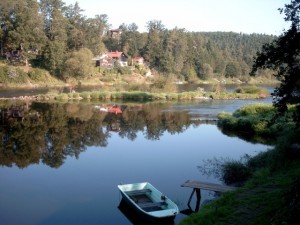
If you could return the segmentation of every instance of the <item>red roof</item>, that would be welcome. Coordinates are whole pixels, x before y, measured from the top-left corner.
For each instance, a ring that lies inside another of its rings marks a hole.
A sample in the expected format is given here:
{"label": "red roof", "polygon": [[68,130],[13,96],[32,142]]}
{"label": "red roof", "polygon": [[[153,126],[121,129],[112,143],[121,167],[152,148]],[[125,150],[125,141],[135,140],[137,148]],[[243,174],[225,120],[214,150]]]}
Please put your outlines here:
{"label": "red roof", "polygon": [[120,58],[123,53],[124,52],[120,52],[116,51],[117,52],[109,52],[108,55],[113,58]]}

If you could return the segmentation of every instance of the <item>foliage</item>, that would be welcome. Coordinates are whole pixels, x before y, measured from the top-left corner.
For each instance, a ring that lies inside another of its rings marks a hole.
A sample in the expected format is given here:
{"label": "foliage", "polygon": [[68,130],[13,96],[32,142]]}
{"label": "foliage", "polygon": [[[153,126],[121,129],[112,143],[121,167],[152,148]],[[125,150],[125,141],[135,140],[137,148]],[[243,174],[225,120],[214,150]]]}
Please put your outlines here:
{"label": "foliage", "polygon": [[77,79],[83,79],[89,77],[93,72],[93,67],[91,59],[92,57],[92,52],[88,49],[84,48],[77,51],[72,52],[67,59],[64,64],[63,75],[64,79],[68,79],[69,77],[73,77]]}
{"label": "foliage", "polygon": [[235,91],[235,92],[240,93],[257,94],[261,96],[267,96],[269,95],[268,91],[262,88],[255,86],[242,86],[238,88]]}
{"label": "foliage", "polygon": [[282,113],[287,112],[287,104],[297,104],[294,119],[300,124],[300,82],[299,78],[300,70],[300,23],[299,19],[300,9],[300,0],[292,0],[290,4],[286,4],[284,9],[280,9],[285,15],[285,20],[291,22],[291,27],[271,43],[264,45],[261,52],[258,53],[253,66],[253,75],[259,68],[266,69],[271,69],[276,71],[275,77],[280,81],[280,86],[276,88],[273,94],[272,94],[274,98],[273,103],[281,114]]}
{"label": "foliage", "polygon": [[[122,51],[132,59],[137,56],[143,57],[151,69],[156,71],[163,76],[167,77],[171,74],[178,79],[189,81],[195,81],[200,78],[205,80],[214,79],[220,79],[224,76],[238,78],[244,81],[248,81],[248,72],[252,66],[252,58],[261,48],[262,44],[271,42],[275,37],[269,35],[255,34],[247,34],[228,32],[189,32],[184,29],[175,28],[168,31],[160,20],[147,21],[148,32],[140,33],[136,24],[121,24],[119,28],[122,32],[118,37],[111,37],[109,30],[109,20],[107,14],[96,15],[92,19],[82,15],[82,10],[78,3],[67,5],[61,0],[25,0],[9,1],[5,0],[0,2],[0,21],[2,25],[0,30],[1,46],[1,55],[12,50],[21,51],[22,57],[36,67],[47,69],[53,75],[60,79],[72,78],[81,79],[89,74],[76,69],[77,58],[73,54],[87,48],[94,56],[111,51]],[[131,69],[122,67],[117,67],[103,74],[131,74]],[[264,72],[262,76],[269,76],[269,73]],[[140,73],[144,73],[142,69],[137,69]]]}
{"label": "foliage", "polygon": [[174,80],[175,79],[171,76],[167,77],[157,77],[157,78],[153,80],[152,85],[151,83],[150,88],[151,92],[163,92],[161,91],[174,92],[176,90],[176,86]]}
{"label": "foliage", "polygon": [[[181,225],[196,225],[233,224],[289,224],[294,225],[298,224],[299,219],[299,215],[297,211],[297,203],[299,207],[299,200],[296,189],[300,185],[296,182],[299,177],[299,160],[297,163],[293,163],[289,166],[272,172],[268,168],[268,164],[262,161],[263,167],[257,169],[252,178],[248,181],[244,187],[238,189],[237,191],[229,193],[224,193],[220,198],[209,204],[203,206],[199,213],[195,213],[180,222]],[[289,199],[295,199],[291,203]]]}
{"label": "foliage", "polygon": [[[300,131],[296,124],[292,122],[287,123],[287,118],[281,118],[275,123],[279,123],[287,128],[283,131],[277,128],[273,129],[272,138],[277,140],[275,147],[252,157],[246,155],[238,161],[226,159],[217,159],[207,160],[199,169],[207,175],[213,175],[221,179],[228,184],[238,181],[246,181],[244,185],[235,192],[223,194],[220,198],[208,205],[203,206],[200,212],[193,214],[184,220],[179,224],[203,224],[207,225],[214,224],[231,224],[233,220],[235,224],[289,224],[296,225],[299,221],[299,184],[300,170],[299,137]],[[220,119],[221,123],[229,117],[232,124],[228,123],[229,126],[239,133],[245,129],[237,122],[245,120],[254,113],[255,121],[263,121],[264,118],[273,116],[276,112],[275,108],[270,105],[253,105],[244,107],[234,113],[235,117],[228,114],[222,114]],[[269,129],[269,125],[264,129]],[[288,109],[293,111],[293,108]]]}
{"label": "foliage", "polygon": [[16,84],[23,84],[28,82],[26,81],[29,81],[27,74],[23,70],[18,67],[10,66],[0,66],[0,83],[7,84],[11,83]]}
{"label": "foliage", "polygon": [[36,68],[34,68],[28,72],[28,77],[29,77],[31,81],[36,82],[43,82],[48,81],[49,83],[48,75],[48,71],[42,69]]}
{"label": "foliage", "polygon": [[255,136],[259,135],[259,136],[272,139],[273,141],[277,138],[284,134],[287,134],[291,132],[291,130],[295,129],[295,125],[292,120],[292,115],[295,107],[291,107],[288,114],[284,117],[276,117],[276,109],[270,104],[251,104],[240,108],[232,114],[228,113],[222,113],[218,114],[218,125],[224,132],[233,131],[239,131],[239,135],[246,135]]}
{"label": "foliage", "polygon": [[251,172],[247,164],[249,160],[249,157],[250,156],[246,155],[239,160],[235,160],[227,158],[215,158],[211,159],[203,160],[203,165],[199,166],[198,165],[198,169],[203,175],[212,176],[219,179],[228,185],[240,185],[252,176]]}
{"label": "foliage", "polygon": [[240,65],[236,62],[230,62],[226,65],[225,72],[225,77],[237,77],[241,75],[241,70]]}

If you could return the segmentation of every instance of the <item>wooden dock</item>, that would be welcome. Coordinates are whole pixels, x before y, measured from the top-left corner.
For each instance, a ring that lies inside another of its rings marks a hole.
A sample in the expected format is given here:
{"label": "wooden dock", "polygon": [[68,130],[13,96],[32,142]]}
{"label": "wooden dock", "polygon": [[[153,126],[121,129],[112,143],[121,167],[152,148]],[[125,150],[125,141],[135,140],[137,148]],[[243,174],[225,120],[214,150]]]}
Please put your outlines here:
{"label": "wooden dock", "polygon": [[195,211],[196,213],[199,209],[201,197],[201,189],[205,190],[214,191],[220,193],[231,191],[235,190],[236,188],[234,187],[217,184],[212,183],[208,183],[199,181],[192,180],[188,180],[188,181],[181,185],[181,187],[186,187],[193,188],[193,190],[188,201],[188,205],[189,209],[191,209],[190,202],[191,204],[191,200],[195,192],[196,194],[196,198],[197,198]]}
{"label": "wooden dock", "polygon": [[236,189],[236,187],[227,186],[218,184],[202,182],[201,181],[189,180],[180,186],[185,187],[187,187],[197,189],[209,190],[212,191],[219,192],[224,193],[222,192],[232,191]]}

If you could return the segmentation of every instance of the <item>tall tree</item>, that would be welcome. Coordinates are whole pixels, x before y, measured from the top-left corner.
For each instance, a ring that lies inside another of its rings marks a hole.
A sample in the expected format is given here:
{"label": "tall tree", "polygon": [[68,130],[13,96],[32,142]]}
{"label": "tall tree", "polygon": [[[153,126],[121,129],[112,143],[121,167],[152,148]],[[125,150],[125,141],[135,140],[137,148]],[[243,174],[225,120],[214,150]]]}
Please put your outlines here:
{"label": "tall tree", "polygon": [[146,45],[144,51],[144,55],[145,59],[149,62],[151,67],[153,68],[157,68],[158,70],[161,68],[162,54],[162,42],[161,33],[165,30],[164,26],[161,21],[153,20],[154,21],[150,21],[147,23],[148,33],[148,37]]}
{"label": "tall tree", "polygon": [[95,18],[90,18],[84,21],[84,37],[85,43],[84,41],[84,46],[92,51],[94,55],[96,55],[102,52],[103,52],[107,51],[103,41],[104,34],[107,33],[109,28],[108,17],[106,14],[96,15]]}
{"label": "tall tree", "polygon": [[47,43],[44,48],[42,54],[42,60],[44,67],[54,74],[60,75],[64,60],[67,48],[67,34],[66,30],[68,23],[67,19],[64,17],[63,13],[64,3],[60,0],[40,0],[40,7],[44,21],[44,31],[48,39]]}
{"label": "tall tree", "polygon": [[83,11],[79,6],[78,2],[76,2],[75,5],[70,5],[65,8],[65,16],[69,21],[68,28],[67,26],[68,44],[68,49],[71,50],[78,50],[83,47],[84,39],[84,35],[83,26],[82,28],[85,19],[83,15],[80,13]]}
{"label": "tall tree", "polygon": [[264,45],[262,51],[258,53],[253,66],[252,75],[260,68],[265,69],[271,69],[276,71],[275,77],[280,81],[280,86],[276,88],[273,94],[274,99],[273,102],[281,114],[287,111],[287,104],[297,104],[294,116],[295,120],[300,123],[300,47],[300,0],[292,0],[290,4],[286,4],[284,9],[280,9],[280,12],[285,14],[285,21],[290,21],[291,25],[289,29],[282,34],[279,38],[273,41],[272,43]]}

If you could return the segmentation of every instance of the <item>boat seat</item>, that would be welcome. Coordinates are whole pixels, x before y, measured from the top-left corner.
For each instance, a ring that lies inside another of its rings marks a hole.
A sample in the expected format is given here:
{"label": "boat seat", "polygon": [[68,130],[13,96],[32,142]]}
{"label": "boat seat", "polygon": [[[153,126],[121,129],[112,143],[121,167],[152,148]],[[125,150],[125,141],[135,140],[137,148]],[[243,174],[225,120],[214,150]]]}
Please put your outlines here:
{"label": "boat seat", "polygon": [[138,205],[143,209],[151,208],[154,207],[158,207],[165,206],[168,204],[165,202],[150,202],[146,203],[139,203]]}
{"label": "boat seat", "polygon": [[149,193],[153,192],[149,189],[140,189],[142,190],[127,191],[126,190],[126,194],[130,195],[128,196],[140,195],[148,193]]}

